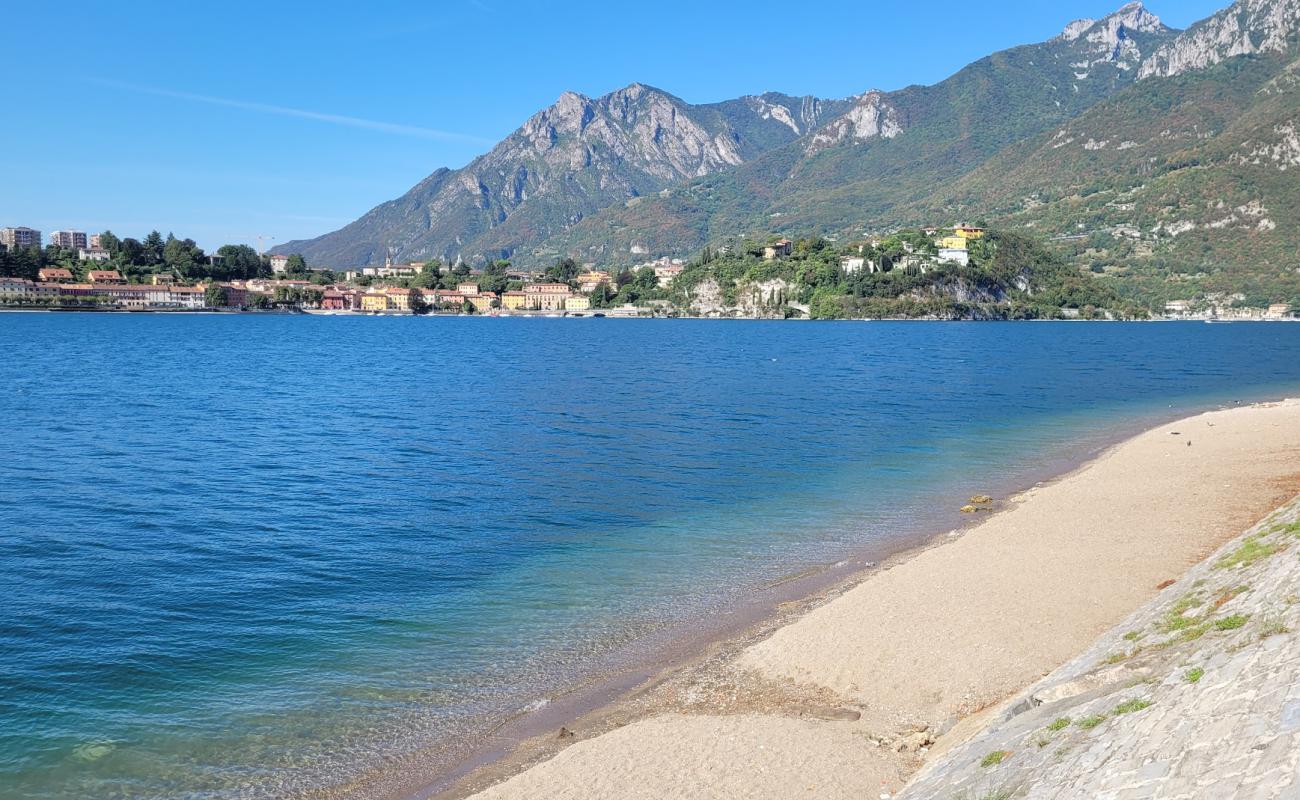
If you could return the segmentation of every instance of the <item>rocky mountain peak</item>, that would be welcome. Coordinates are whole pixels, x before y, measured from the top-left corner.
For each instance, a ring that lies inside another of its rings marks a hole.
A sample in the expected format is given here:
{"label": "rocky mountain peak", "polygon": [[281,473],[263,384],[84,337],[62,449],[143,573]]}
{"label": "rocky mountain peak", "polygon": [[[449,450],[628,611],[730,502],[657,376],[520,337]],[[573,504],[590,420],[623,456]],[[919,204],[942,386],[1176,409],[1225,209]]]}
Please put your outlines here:
{"label": "rocky mountain peak", "polygon": [[1109,15],[1099,20],[1088,18],[1076,20],[1067,25],[1058,38],[1068,42],[1075,41],[1087,34],[1095,36],[1095,41],[1106,42],[1114,46],[1122,35],[1128,32],[1159,32],[1167,29],[1156,15],[1149,12],[1141,2],[1131,2]]}
{"label": "rocky mountain peak", "polygon": [[1198,23],[1158,49],[1145,61],[1139,73],[1140,78],[1176,75],[1210,66],[1237,55],[1285,51],[1300,26],[1300,0],[1239,0],[1231,6]]}
{"label": "rocky mountain peak", "polygon": [[1074,66],[1081,69],[1103,62],[1109,62],[1122,69],[1131,69],[1140,65],[1143,55],[1134,35],[1166,33],[1170,31],[1155,15],[1151,13],[1139,2],[1131,2],[1101,20],[1081,19],[1070,23],[1056,39],[1083,51],[1087,58]]}
{"label": "rocky mountain peak", "polygon": [[893,138],[903,131],[901,115],[880,90],[871,90],[857,97],[853,107],[846,113],[826,124],[811,137],[806,148],[807,153],[812,154],[846,140],[862,141],[877,138]]}

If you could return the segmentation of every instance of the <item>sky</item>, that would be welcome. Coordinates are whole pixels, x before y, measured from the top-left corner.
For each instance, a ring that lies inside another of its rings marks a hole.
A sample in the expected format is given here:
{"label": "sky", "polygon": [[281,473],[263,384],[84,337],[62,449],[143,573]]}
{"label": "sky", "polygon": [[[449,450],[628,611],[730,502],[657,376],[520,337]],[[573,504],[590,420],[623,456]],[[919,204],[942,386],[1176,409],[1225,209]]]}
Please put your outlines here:
{"label": "sky", "polygon": [[[1009,0],[1005,2],[814,0],[786,4],[764,0],[657,0],[645,3],[460,0],[177,3],[173,1],[0,0],[7,20],[30,20],[30,33],[6,35],[0,61],[10,92],[0,124],[0,226],[103,231],[140,238],[153,229],[195,239],[209,251],[224,243],[275,244],[332,231],[406,190],[440,166],[462,167],[569,89],[595,97],[639,81],[698,104],[768,91],[835,97],[938,81],[990,52],[1053,37],[1073,18],[1105,16],[1124,0]],[[1228,0],[1152,0],[1147,8],[1180,29],[1226,5]]]}

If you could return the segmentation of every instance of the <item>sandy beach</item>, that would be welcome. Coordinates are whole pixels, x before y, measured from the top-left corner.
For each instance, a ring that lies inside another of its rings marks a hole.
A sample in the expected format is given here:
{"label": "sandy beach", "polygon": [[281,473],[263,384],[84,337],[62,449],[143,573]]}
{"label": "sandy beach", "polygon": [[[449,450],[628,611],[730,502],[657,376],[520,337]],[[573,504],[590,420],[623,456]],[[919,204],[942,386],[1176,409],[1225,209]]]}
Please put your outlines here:
{"label": "sandy beach", "polygon": [[1070,474],[1011,498],[996,499],[998,511],[930,546],[897,558],[803,604],[784,619],[714,648],[695,662],[658,678],[617,704],[574,721],[569,730],[523,743],[512,756],[478,770],[439,797],[522,798],[796,797],[857,798],[897,793],[927,755],[946,750],[976,731],[989,710],[1067,661],[1225,542],[1294,496],[1300,488],[1300,400],[1214,411],[1157,427],[1115,446]]}

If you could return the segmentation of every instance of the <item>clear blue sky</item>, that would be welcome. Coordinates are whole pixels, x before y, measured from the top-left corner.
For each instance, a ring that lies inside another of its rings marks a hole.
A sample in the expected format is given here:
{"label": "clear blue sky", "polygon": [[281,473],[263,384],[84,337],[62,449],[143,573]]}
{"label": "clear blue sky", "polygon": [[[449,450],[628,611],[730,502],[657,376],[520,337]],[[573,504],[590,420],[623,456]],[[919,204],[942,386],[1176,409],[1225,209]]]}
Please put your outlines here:
{"label": "clear blue sky", "polygon": [[[70,228],[141,237],[153,228],[195,238],[207,249],[265,234],[280,242],[327,232],[398,195],[439,166],[461,167],[569,88],[595,97],[635,81],[657,86],[694,103],[770,91],[833,97],[937,81],[989,52],[1052,37],[1073,18],[1104,16],[1123,0],[1076,0],[1061,4],[1029,0],[989,3],[949,0],[873,3],[856,0],[804,0],[798,4],[750,0],[659,0],[653,3],[433,0],[196,3],[4,0],[11,29],[0,48],[0,68],[9,89],[0,137],[0,226],[27,225],[47,231]],[[1148,7],[1170,25],[1181,28],[1227,4],[1227,0],[1153,0]]]}

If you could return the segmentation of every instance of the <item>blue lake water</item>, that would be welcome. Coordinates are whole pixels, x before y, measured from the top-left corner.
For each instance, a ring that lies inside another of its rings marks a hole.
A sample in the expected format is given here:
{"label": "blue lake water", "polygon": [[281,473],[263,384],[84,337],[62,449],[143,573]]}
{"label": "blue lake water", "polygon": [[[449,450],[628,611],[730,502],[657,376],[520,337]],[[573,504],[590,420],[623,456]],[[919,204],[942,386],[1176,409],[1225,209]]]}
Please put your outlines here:
{"label": "blue lake water", "polygon": [[1300,324],[843,323],[244,316],[0,314],[0,423],[0,796],[7,798],[282,797],[334,786],[403,753],[438,748],[618,660],[666,626],[705,615],[784,575],[961,522],[954,510],[969,493],[1017,488],[1148,422],[1219,404],[1300,394]]}

